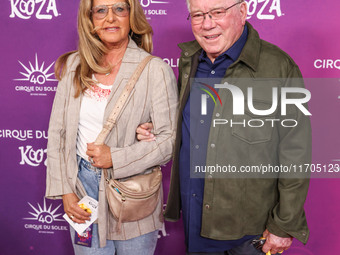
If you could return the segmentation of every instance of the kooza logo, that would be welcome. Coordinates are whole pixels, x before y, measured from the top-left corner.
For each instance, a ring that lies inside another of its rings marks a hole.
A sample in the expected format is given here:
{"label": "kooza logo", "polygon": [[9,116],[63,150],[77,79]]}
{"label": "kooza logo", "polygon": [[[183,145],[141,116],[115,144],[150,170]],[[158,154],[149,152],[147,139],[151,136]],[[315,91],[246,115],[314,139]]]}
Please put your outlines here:
{"label": "kooza logo", "polygon": [[[42,148],[35,150],[34,150],[32,146],[29,145],[25,147],[24,146],[20,146],[19,149],[21,153],[21,160],[19,164],[21,165],[25,165],[25,164],[35,167],[41,166],[40,165],[46,157],[47,149],[42,149]],[[46,158],[43,165],[47,166]]]}
{"label": "kooza logo", "polygon": [[58,12],[55,0],[10,0],[11,6],[11,13],[9,17],[13,18],[17,17],[23,19],[30,19],[34,14],[37,19],[44,20],[50,20],[54,17],[56,17],[60,15]]}
{"label": "kooza logo", "polygon": [[253,18],[251,17],[256,14],[256,17],[261,20],[272,20],[276,18],[274,17],[280,17],[283,15],[281,9],[281,5],[280,0],[250,0],[246,1],[248,5],[248,8],[247,19]]}
{"label": "kooza logo", "polygon": [[52,73],[48,73],[50,69],[54,64],[54,62],[48,66],[49,67],[44,68],[45,64],[45,62],[44,62],[39,66],[38,58],[36,53],[35,58],[35,62],[34,66],[30,61],[28,66],[25,66],[22,62],[18,61],[22,67],[23,67],[26,72],[19,72],[26,78],[21,78],[15,79],[13,80],[20,81],[28,81],[33,84],[38,85],[36,84],[43,85],[45,82],[50,81],[58,81],[55,79],[49,78],[54,75],[53,70]]}

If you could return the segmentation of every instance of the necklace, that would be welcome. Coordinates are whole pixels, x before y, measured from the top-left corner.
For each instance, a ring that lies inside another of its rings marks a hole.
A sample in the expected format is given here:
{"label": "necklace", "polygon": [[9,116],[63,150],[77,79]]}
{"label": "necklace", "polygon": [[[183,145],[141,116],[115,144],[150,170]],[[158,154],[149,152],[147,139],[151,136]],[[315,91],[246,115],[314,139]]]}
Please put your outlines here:
{"label": "necklace", "polygon": [[111,71],[105,74],[106,76],[110,75],[111,72],[114,67],[116,66],[122,61],[123,57],[118,60],[120,61],[118,61],[113,65],[111,67]]}

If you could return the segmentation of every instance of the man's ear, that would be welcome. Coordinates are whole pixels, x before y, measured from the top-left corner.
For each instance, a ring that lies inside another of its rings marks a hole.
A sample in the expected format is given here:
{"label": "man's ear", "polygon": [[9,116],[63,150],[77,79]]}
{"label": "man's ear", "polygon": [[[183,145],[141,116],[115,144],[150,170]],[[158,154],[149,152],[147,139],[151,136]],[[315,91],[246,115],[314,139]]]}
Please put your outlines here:
{"label": "man's ear", "polygon": [[247,16],[247,12],[248,8],[247,4],[244,0],[240,5],[240,10],[242,21],[242,25],[245,25]]}

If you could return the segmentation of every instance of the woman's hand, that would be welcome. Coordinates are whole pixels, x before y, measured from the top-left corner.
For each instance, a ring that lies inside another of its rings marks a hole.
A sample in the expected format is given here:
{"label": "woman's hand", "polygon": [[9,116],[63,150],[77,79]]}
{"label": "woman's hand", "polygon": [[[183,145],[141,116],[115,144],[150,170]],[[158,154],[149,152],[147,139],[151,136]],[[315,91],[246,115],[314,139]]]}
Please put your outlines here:
{"label": "woman's hand", "polygon": [[87,145],[87,149],[86,153],[89,157],[89,160],[94,167],[103,168],[110,168],[113,166],[112,161],[110,147],[104,144],[102,145],[96,145],[93,143],[88,143]]}
{"label": "woman's hand", "polygon": [[77,196],[73,193],[69,193],[62,196],[64,209],[65,213],[68,215],[71,220],[77,223],[85,223],[86,220],[90,220],[90,216],[91,214],[87,212],[80,208],[78,204],[79,200]]}
{"label": "woman's hand", "polygon": [[154,136],[155,135],[151,133],[153,128],[153,124],[151,122],[147,123],[144,123],[138,126],[136,132],[138,141],[153,141],[157,138]]}

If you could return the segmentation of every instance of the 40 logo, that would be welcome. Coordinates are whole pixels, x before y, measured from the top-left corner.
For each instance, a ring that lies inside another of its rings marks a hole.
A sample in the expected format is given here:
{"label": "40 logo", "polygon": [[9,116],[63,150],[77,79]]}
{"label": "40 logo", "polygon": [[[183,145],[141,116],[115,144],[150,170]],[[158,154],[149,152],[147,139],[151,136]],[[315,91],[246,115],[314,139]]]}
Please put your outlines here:
{"label": "40 logo", "polygon": [[28,65],[24,65],[21,61],[18,61],[23,68],[24,68],[25,72],[18,72],[25,78],[18,78],[13,80],[20,81],[28,81],[33,84],[36,85],[42,85],[49,81],[57,81],[56,79],[52,78],[50,78],[54,75],[53,71],[49,73],[49,71],[54,64],[55,62],[51,63],[48,67],[45,68],[45,62],[42,62],[41,66],[40,64],[39,66],[38,58],[37,54],[35,54],[35,63],[33,64],[29,61]]}
{"label": "40 logo", "polygon": [[60,208],[62,204],[53,209],[51,204],[48,206],[46,203],[46,199],[44,198],[43,206],[41,206],[38,202],[36,207],[35,207],[30,203],[28,201],[29,206],[34,210],[32,212],[28,212],[32,217],[22,218],[25,220],[30,220],[37,221],[41,223],[45,223],[50,224],[54,222],[55,221],[63,221],[64,223],[65,219],[59,218],[62,214],[63,213],[58,213],[58,209]]}

